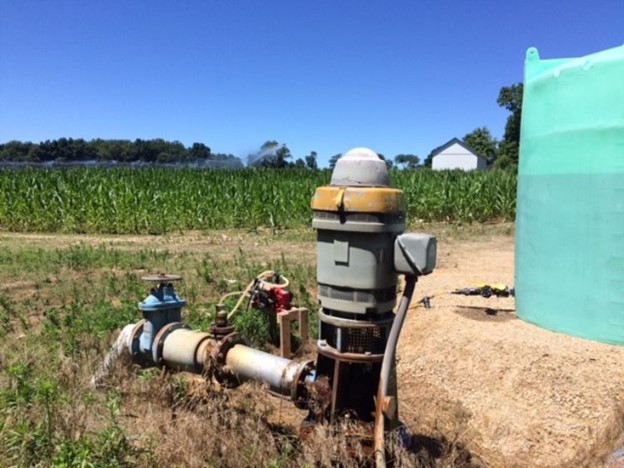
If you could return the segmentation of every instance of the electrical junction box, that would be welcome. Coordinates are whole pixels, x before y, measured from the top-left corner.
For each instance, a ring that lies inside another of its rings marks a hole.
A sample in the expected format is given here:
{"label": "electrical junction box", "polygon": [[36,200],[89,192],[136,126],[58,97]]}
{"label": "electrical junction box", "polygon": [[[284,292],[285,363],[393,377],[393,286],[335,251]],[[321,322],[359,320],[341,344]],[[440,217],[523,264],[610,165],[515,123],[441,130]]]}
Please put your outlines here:
{"label": "electrical junction box", "polygon": [[416,233],[408,233],[400,235],[396,238],[394,248],[394,268],[397,273],[415,276],[426,275],[431,273],[434,269],[436,265],[436,259],[437,245],[436,238],[428,234]]}

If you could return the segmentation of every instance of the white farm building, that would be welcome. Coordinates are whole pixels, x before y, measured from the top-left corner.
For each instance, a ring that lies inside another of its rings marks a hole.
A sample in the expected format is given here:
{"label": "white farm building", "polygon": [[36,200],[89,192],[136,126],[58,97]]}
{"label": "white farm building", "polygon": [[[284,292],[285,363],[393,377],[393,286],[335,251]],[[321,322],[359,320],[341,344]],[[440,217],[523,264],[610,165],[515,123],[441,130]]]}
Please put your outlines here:
{"label": "white farm building", "polygon": [[470,170],[482,170],[487,168],[487,161],[475,151],[462,141],[457,138],[453,138],[439,148],[433,153],[431,166],[433,170],[455,169]]}

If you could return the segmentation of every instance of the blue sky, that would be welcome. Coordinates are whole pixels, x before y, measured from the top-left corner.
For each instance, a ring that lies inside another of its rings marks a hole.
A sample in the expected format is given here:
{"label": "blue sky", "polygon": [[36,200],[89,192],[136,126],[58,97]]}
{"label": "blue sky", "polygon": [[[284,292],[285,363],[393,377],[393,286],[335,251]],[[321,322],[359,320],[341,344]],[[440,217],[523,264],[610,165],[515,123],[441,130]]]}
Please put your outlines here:
{"label": "blue sky", "polygon": [[286,144],[296,158],[317,150],[320,164],[354,146],[367,146],[390,157],[409,152],[424,158],[434,147],[484,125],[500,139],[508,113],[496,105],[499,88],[521,81],[526,48],[537,46],[543,59],[581,56],[624,44],[624,0],[533,0],[511,1],[349,0],[220,0],[188,1],[0,0],[0,142],[15,140],[36,142],[63,137],[179,140],[187,146],[201,141],[217,152],[231,153],[244,158],[270,138]]}

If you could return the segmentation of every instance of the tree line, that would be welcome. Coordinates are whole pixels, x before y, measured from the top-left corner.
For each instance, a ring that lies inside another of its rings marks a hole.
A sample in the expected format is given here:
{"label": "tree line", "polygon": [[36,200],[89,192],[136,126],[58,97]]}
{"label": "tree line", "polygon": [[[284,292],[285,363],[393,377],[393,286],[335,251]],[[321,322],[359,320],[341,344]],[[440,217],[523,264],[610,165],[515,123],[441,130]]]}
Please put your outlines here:
{"label": "tree line", "polygon": [[163,139],[137,140],[96,139],[88,141],[82,139],[60,138],[55,140],[47,140],[39,143],[11,141],[0,145],[0,161],[11,161],[36,163],[74,161],[114,161],[122,163],[142,162],[147,163],[181,163],[203,161],[226,161],[237,162],[242,166],[240,160],[232,154],[212,153],[210,148],[202,143],[193,143],[190,147],[186,147],[178,141],[167,141]]}
{"label": "tree line", "polygon": [[[51,162],[62,163],[95,161],[104,162],[132,163],[181,164],[191,163],[200,165],[217,162],[224,163],[216,166],[229,168],[244,167],[241,159],[231,154],[212,153],[210,148],[202,143],[193,143],[190,147],[186,147],[179,141],[168,141],[161,139],[137,140],[96,139],[88,141],[80,138],[61,138],[54,140],[47,140],[39,143],[11,141],[0,145],[0,161],[28,163],[46,163]],[[251,167],[268,168],[299,168],[318,169],[317,152],[313,150],[303,158],[294,159],[287,145],[270,139],[262,145],[259,151],[247,156],[247,165]],[[413,155],[401,155],[395,159],[398,164],[412,168],[417,166],[418,157]],[[332,167],[341,154],[332,157],[331,168]],[[386,162],[391,166],[392,160]]]}
{"label": "tree line", "polygon": [[[294,160],[293,156],[286,144],[281,144],[274,140],[271,140],[264,143],[261,147],[259,152],[248,156],[248,165],[252,167],[291,168],[297,168],[318,169],[317,156],[317,151],[312,151],[303,158],[298,158]],[[417,167],[419,162],[418,156],[411,154],[402,154],[398,155],[393,159],[388,159],[382,153],[377,154],[385,161],[389,168],[393,167],[395,164],[399,167],[412,169]],[[338,153],[330,157],[329,162],[329,168],[333,169],[337,161],[342,155],[342,153]]]}
{"label": "tree line", "polygon": [[[523,84],[518,83],[500,89],[497,104],[511,112],[507,119],[503,136],[500,141],[494,138],[486,126],[478,127],[464,136],[462,140],[479,155],[485,158],[489,166],[503,169],[517,166],[519,153],[520,131],[521,114],[522,110]],[[304,158],[299,158],[292,162],[292,155],[286,144],[281,144],[273,139],[264,143],[257,155],[249,155],[248,164],[252,166],[282,168],[293,167],[317,169],[317,154],[314,150]],[[390,159],[381,153],[377,154],[384,160],[389,168],[396,167],[403,169],[414,169],[420,167],[420,158],[413,154],[399,154]],[[432,158],[441,147],[433,148],[422,164],[426,167],[431,167]],[[342,154],[338,153],[329,158],[329,166],[332,170]]]}
{"label": "tree line", "polygon": [[[222,162],[227,167],[243,167],[243,162],[233,154],[213,153],[207,145],[197,142],[188,147],[177,141],[167,141],[163,139],[137,140],[97,139],[86,141],[84,139],[60,138],[55,140],[47,140],[39,143],[11,141],[0,145],[0,161],[13,161],[29,163],[92,161],[128,163],[136,162],[165,164],[170,163],[199,163]],[[496,140],[485,126],[479,127],[465,135],[462,140],[476,152],[487,160],[489,166],[501,168],[515,167],[518,163],[523,87],[522,83],[500,88],[497,104],[510,111],[501,141]],[[253,167],[318,169],[317,154],[314,150],[303,157],[295,159],[287,145],[273,140],[268,140],[261,147],[259,151],[247,156],[247,165]],[[420,166],[420,157],[410,153],[402,153],[390,158],[379,154],[389,167],[397,167],[403,169],[414,169]],[[430,168],[433,157],[440,147],[433,149],[422,163]],[[342,154],[338,153],[330,157],[329,165],[332,169]]]}

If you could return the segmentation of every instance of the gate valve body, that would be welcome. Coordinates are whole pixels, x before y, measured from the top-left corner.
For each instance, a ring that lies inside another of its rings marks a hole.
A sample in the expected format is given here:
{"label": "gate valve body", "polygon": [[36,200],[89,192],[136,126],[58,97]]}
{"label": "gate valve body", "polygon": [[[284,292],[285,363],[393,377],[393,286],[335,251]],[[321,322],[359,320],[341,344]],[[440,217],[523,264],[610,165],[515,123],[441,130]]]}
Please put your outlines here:
{"label": "gate valve body", "polygon": [[166,325],[176,322],[181,322],[182,318],[181,310],[187,303],[177,295],[172,282],[182,279],[177,275],[169,275],[161,274],[141,277],[143,281],[156,283],[156,286],[151,289],[149,294],[143,301],[138,304],[138,308],[142,313],[144,318],[141,331],[137,330],[134,336],[138,335],[138,349],[132,349],[134,355],[136,352],[145,353],[151,355],[155,335]]}

